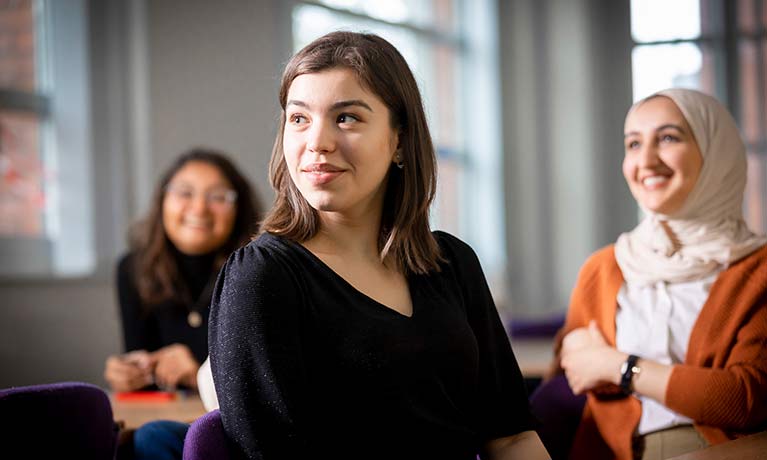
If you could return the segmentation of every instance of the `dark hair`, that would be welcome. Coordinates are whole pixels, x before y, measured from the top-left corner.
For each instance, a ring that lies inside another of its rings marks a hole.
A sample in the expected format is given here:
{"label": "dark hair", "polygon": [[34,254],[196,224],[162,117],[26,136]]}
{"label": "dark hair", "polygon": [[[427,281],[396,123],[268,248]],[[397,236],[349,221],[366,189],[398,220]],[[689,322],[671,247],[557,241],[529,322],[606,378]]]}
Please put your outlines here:
{"label": "dark hair", "polygon": [[298,76],[336,68],[347,68],[355,72],[362,86],[378,96],[389,109],[391,127],[399,131],[399,146],[404,167],[400,169],[393,165],[389,172],[384,201],[379,241],[380,256],[382,261],[389,259],[402,272],[423,273],[438,269],[441,258],[439,247],[429,228],[429,208],[435,194],[436,184],[436,159],[418,86],[406,61],[393,45],[377,35],[347,32],[332,32],[315,40],[293,56],[286,66],[282,77],[279,98],[282,109],[279,128],[274,145],[270,165],[270,181],[277,194],[274,204],[263,223],[260,231],[273,233],[300,242],[312,238],[319,230],[319,218],[316,210],[309,205],[291,179],[285,161],[282,141],[286,120],[285,108],[288,91],[294,79]]}
{"label": "dark hair", "polygon": [[257,229],[257,220],[260,215],[260,207],[256,196],[250,184],[225,154],[215,150],[204,148],[194,148],[180,155],[163,174],[155,189],[150,210],[146,218],[139,222],[130,237],[130,244],[135,256],[133,268],[135,274],[138,293],[144,303],[151,304],[173,299],[183,301],[187,300],[188,290],[181,280],[173,252],[175,248],[166,234],[162,220],[162,212],[165,189],[177,172],[190,162],[202,162],[216,167],[228,181],[237,193],[236,206],[236,215],[231,234],[224,244],[216,250],[215,268],[219,268],[225,261],[229,254],[249,240]]}

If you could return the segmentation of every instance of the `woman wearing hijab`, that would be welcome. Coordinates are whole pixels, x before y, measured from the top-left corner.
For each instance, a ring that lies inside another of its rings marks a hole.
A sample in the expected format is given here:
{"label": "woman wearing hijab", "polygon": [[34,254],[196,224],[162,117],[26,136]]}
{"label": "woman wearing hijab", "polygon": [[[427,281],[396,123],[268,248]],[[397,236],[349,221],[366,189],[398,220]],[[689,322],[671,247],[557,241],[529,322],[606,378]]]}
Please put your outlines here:
{"label": "woman wearing hijab", "polygon": [[741,215],[746,175],[745,149],[734,121],[726,109],[713,98],[693,90],[669,89],[637,102],[629,111],[625,125],[624,176],[645,217],[635,229],[620,236],[616,243],[593,254],[581,269],[557,351],[557,361],[574,393],[588,395],[570,454],[570,458],[659,459],[677,455],[766,428],[767,417],[767,301],[767,239],[749,231]]}

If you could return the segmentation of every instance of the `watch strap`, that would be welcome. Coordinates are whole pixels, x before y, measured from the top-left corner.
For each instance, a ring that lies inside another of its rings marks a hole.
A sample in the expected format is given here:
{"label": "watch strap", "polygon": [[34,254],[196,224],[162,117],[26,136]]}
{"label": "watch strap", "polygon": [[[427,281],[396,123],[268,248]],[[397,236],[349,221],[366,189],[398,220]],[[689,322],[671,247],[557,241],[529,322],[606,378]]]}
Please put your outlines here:
{"label": "watch strap", "polygon": [[634,375],[639,372],[639,369],[636,365],[639,358],[638,356],[633,354],[628,356],[627,360],[622,364],[621,369],[621,378],[619,386],[625,395],[631,394],[632,390],[632,383]]}

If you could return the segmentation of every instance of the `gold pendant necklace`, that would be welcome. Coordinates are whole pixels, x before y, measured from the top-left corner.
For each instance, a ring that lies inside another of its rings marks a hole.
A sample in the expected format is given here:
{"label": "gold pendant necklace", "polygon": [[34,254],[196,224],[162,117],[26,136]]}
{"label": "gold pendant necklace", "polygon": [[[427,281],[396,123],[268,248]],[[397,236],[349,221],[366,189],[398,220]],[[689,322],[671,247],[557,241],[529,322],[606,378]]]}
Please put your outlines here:
{"label": "gold pendant necklace", "polygon": [[188,323],[191,327],[196,328],[200,327],[202,324],[202,316],[199,312],[195,311],[192,311],[188,314],[187,319]]}

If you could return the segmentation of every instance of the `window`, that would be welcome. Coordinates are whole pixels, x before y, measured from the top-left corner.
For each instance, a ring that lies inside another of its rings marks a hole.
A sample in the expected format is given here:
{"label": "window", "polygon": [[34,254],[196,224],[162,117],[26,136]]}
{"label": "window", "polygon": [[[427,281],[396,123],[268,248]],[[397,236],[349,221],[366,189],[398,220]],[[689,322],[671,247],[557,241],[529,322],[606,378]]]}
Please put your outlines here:
{"label": "window", "polygon": [[767,232],[767,57],[767,0],[679,0],[672,2],[661,0],[631,0],[631,27],[635,45],[632,55],[632,69],[635,101],[656,91],[672,86],[695,88],[716,96],[727,105],[739,125],[747,147],[748,177],[745,194],[744,217],[751,230],[762,233]]}
{"label": "window", "polygon": [[42,46],[37,46],[41,37],[36,33],[35,26],[41,13],[31,0],[0,3],[0,95],[0,237],[16,237],[39,238],[44,236],[44,201],[43,184],[45,175],[41,156],[42,127],[47,117],[48,99],[38,91],[38,75],[43,73],[37,58],[42,55]]}
{"label": "window", "polygon": [[0,264],[0,276],[67,276],[88,274],[94,265],[89,164],[90,148],[88,128],[89,104],[88,95],[85,0],[57,2],[42,0],[8,0],[0,2],[0,257],[4,263]]}
{"label": "window", "polygon": [[489,1],[464,2],[448,0],[323,0],[318,2],[296,2],[292,12],[294,51],[298,51],[312,40],[330,31],[343,30],[375,33],[390,41],[403,55],[413,71],[424,99],[425,107],[438,158],[439,173],[438,190],[432,215],[432,226],[454,234],[469,242],[479,255],[497,301],[503,303],[503,275],[505,256],[500,128],[498,98],[499,88],[496,55],[497,40],[492,9]]}

